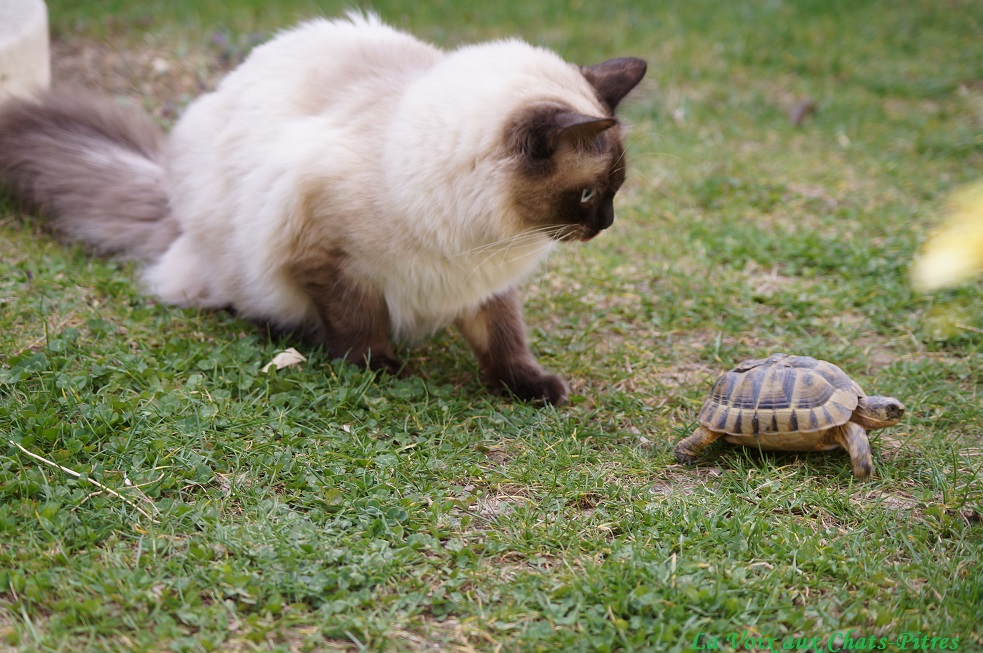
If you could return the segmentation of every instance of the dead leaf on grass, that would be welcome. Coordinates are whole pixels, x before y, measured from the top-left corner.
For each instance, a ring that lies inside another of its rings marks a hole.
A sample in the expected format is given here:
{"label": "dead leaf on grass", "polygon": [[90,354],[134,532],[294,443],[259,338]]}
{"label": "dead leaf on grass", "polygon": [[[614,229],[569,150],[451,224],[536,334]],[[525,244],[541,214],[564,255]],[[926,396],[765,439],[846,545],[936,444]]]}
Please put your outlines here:
{"label": "dead leaf on grass", "polygon": [[264,373],[268,371],[270,367],[275,366],[278,370],[286,367],[297,366],[308,360],[294,348],[290,348],[279,353],[273,358],[271,362],[267,363],[262,369]]}

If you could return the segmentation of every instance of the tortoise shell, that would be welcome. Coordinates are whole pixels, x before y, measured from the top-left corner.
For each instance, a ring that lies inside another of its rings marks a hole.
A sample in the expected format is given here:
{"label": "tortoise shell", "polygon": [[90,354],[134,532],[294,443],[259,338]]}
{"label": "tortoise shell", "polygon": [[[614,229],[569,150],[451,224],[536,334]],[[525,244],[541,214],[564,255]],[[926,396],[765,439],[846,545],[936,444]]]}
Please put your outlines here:
{"label": "tortoise shell", "polygon": [[786,434],[819,434],[849,421],[860,397],[865,396],[864,391],[836,365],[805,356],[790,356],[786,354],[774,354],[766,359],[748,360],[722,375],[714,385],[698,416],[699,422],[709,430],[734,436],[762,436]]}

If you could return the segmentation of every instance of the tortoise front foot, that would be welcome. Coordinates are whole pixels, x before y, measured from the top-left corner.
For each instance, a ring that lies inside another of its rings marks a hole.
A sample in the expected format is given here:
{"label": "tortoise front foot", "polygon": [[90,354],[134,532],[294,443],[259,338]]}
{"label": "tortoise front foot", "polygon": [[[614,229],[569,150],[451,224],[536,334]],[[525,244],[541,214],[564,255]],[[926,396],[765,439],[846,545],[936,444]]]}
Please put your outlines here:
{"label": "tortoise front foot", "polygon": [[872,455],[866,430],[861,426],[853,422],[848,422],[841,427],[837,429],[837,442],[850,453],[854,476],[861,480],[866,480],[870,477],[873,465],[872,460]]}
{"label": "tortoise front foot", "polygon": [[721,433],[716,433],[700,425],[693,434],[679,442],[675,448],[674,453],[677,459],[680,464],[689,465],[695,464],[698,456],[704,449],[718,439],[724,435]]}
{"label": "tortoise front foot", "polygon": [[694,465],[697,460],[696,456],[686,451],[681,450],[678,445],[674,452],[676,458],[679,463],[685,465]]}

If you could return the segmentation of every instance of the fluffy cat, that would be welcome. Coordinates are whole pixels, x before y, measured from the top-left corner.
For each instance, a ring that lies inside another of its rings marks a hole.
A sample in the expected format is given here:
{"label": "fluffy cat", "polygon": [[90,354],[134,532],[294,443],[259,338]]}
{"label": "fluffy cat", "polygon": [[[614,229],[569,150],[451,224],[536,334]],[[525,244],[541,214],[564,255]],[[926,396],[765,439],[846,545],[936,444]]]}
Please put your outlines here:
{"label": "fluffy cat", "polygon": [[445,52],[383,24],[377,17],[352,14],[345,19],[308,21],[259,47],[213,91],[192,103],[167,138],[141,111],[79,93],[49,92],[36,100],[14,101],[0,109],[0,183],[46,214],[58,230],[101,251],[145,259],[142,281],[147,290],[165,302],[185,306],[234,309],[239,315],[290,330],[314,331],[332,355],[381,369],[400,370],[390,339],[415,339],[453,322],[473,348],[488,383],[524,399],[560,404],[569,396],[564,380],[542,370],[528,349],[516,286],[559,241],[591,239],[613,222],[612,199],[626,176],[622,135],[613,110],[644,76],[646,65],[641,59],[622,58],[586,68],[568,64],[553,53],[516,40],[489,42]]}

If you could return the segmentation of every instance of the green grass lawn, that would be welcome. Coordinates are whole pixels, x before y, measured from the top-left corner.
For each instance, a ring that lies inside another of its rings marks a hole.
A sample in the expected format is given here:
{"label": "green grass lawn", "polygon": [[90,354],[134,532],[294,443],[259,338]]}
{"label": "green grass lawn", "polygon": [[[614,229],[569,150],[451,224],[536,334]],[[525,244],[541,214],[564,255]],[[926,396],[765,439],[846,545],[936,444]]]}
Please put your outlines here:
{"label": "green grass lawn", "polygon": [[[8,202],[0,212],[0,651],[616,651],[769,650],[758,636],[816,651],[885,644],[890,651],[932,648],[983,649],[983,294],[980,283],[926,296],[909,290],[908,265],[955,187],[983,178],[983,11],[978,0],[682,2],[394,2],[374,4],[386,20],[447,46],[516,34],[584,64],[626,54],[648,59],[649,76],[625,107],[632,169],[613,228],[591,244],[564,247],[524,289],[531,340],[543,363],[571,381],[573,400],[561,409],[539,409],[485,393],[466,345],[451,331],[402,352],[415,373],[407,379],[378,378],[305,347],[308,364],[267,374],[259,369],[287,345],[230,316],[161,306],[139,294],[131,265],[89,258],[80,248],[58,243]],[[337,14],[352,3],[51,0],[56,80],[70,78],[139,100],[165,123],[261,37],[304,16]],[[873,435],[874,477],[866,483],[854,480],[846,454],[764,454],[715,444],[696,468],[677,465],[671,448],[689,432],[712,380],[739,361],[777,351],[811,355],[836,362],[870,392],[898,396],[910,410],[900,425]],[[797,125],[788,115],[802,101],[816,108]]]}

